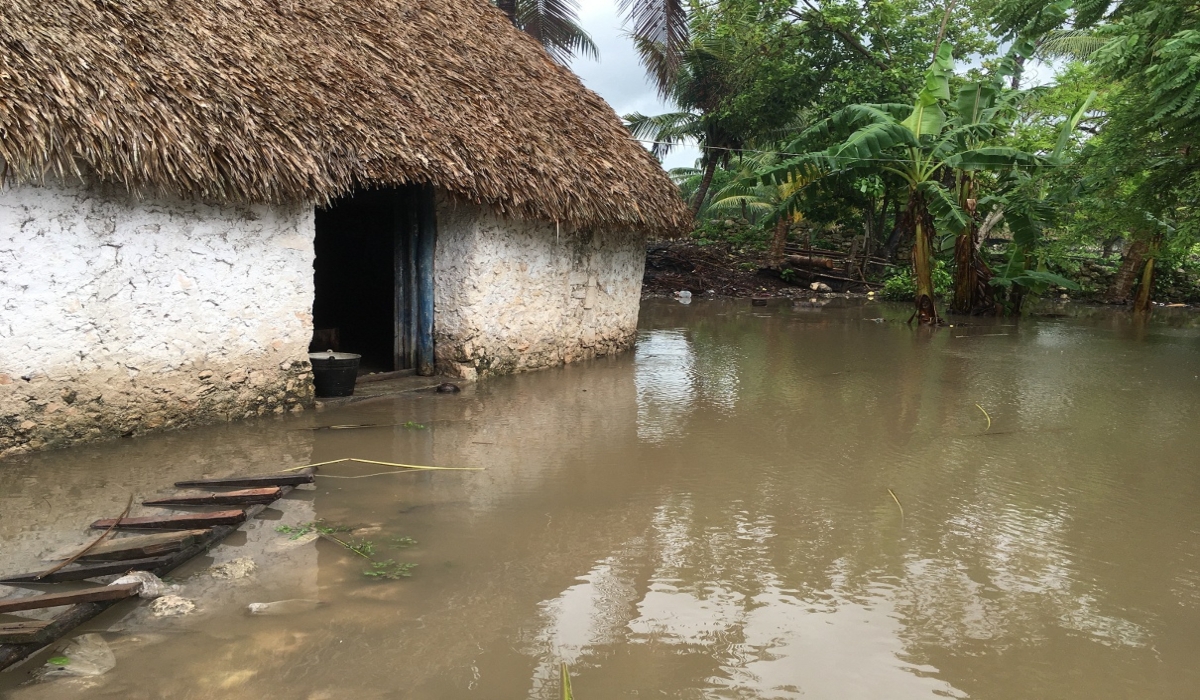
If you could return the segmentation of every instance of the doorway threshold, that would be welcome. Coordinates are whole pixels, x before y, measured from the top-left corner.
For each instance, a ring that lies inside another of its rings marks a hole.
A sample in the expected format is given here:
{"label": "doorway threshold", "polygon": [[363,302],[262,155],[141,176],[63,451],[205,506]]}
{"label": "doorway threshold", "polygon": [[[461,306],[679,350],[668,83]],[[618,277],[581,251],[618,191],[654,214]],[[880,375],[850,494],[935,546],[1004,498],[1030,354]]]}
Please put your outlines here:
{"label": "doorway threshold", "polygon": [[369,374],[359,375],[356,379],[356,386],[365,382],[370,382],[383,381],[401,377],[416,376],[416,368],[405,369],[392,371],[378,372],[374,372]]}
{"label": "doorway threshold", "polygon": [[400,375],[388,378],[364,382],[362,376],[357,380],[353,396],[316,398],[317,409],[341,406],[366,400],[391,397],[398,394],[419,391],[431,391],[442,383],[449,382],[464,387],[469,383],[459,378],[442,375],[426,376],[418,376],[410,370],[402,370],[393,374]]}

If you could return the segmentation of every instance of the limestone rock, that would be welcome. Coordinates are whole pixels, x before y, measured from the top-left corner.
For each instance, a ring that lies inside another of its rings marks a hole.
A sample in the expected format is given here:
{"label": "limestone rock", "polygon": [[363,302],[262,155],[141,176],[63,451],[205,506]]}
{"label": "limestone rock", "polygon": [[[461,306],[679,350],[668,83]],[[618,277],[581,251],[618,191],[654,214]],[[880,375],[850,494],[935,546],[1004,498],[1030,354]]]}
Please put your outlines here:
{"label": "limestone rock", "polygon": [[189,600],[176,595],[165,595],[154,600],[150,607],[152,614],[157,617],[163,617],[180,616],[188,614],[194,611],[196,607],[195,603]]}

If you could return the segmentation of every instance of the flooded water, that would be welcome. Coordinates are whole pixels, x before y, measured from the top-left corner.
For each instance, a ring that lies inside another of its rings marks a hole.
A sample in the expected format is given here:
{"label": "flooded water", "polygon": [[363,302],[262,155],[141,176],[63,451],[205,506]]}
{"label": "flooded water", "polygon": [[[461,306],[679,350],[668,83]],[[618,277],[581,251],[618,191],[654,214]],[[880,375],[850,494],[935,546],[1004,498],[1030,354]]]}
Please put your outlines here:
{"label": "flooded water", "polygon": [[[906,327],[907,307],[866,304],[751,307],[748,302],[647,302],[636,352],[581,365],[489,381],[454,395],[412,394],[282,419],[233,424],[37,455],[0,466],[0,559],[7,571],[37,569],[46,554],[78,545],[91,518],[119,513],[131,492],[143,498],[184,477],[263,471],[345,458],[484,469],[396,474],[382,464],[342,463],[323,467],[314,490],[298,491],[203,560],[194,561],[171,579],[198,609],[185,617],[153,618],[144,604],[123,603],[80,630],[103,634],[117,665],[103,676],[23,685],[35,663],[0,676],[0,694],[19,700],[50,698],[411,698],[415,700],[557,698],[559,663],[568,662],[576,698],[995,698],[1195,698],[1200,680],[1200,329],[1192,316],[1159,314],[1147,325],[1106,310],[1064,310],[1067,316],[988,322],[929,331]],[[277,532],[316,520],[353,529],[333,536],[374,545],[373,560],[415,564],[411,577],[395,581],[363,576],[372,563],[332,541]],[[214,579],[208,565],[250,558],[258,567],[244,578]],[[247,604],[297,599],[274,615],[248,615]],[[380,427],[314,431],[307,428],[350,423]]]}

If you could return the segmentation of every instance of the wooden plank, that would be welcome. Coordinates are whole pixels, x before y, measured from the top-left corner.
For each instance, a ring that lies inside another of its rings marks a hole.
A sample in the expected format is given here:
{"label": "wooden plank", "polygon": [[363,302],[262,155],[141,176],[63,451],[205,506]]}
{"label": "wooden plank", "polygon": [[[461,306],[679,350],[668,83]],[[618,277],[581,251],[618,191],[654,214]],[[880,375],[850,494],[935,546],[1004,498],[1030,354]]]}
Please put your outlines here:
{"label": "wooden plank", "polygon": [[[125,518],[116,523],[117,529],[188,529],[221,525],[232,525],[242,523],[246,518],[246,511],[239,509],[204,513],[198,513],[164,517],[154,516]],[[92,523],[90,527],[94,529],[103,529],[114,525],[115,519],[102,519]]]}
{"label": "wooden plank", "polygon": [[47,594],[16,599],[0,601],[0,613],[5,613],[92,602],[119,600],[135,596],[142,583],[137,583],[94,587],[71,592]]}
{"label": "wooden plank", "polygon": [[29,643],[36,642],[51,623],[47,620],[30,620],[19,622],[0,622],[0,644],[18,643]]}
{"label": "wooden plank", "polygon": [[96,577],[124,573],[137,570],[149,570],[166,561],[167,556],[162,556],[128,560],[91,562],[73,564],[46,576],[39,578],[40,571],[0,578],[0,584],[12,585],[17,584],[45,584],[84,580]]}
{"label": "wooden plank", "polygon": [[[114,537],[98,545],[81,557],[81,561],[107,561],[135,559],[161,555],[180,550],[191,542],[207,533],[208,529],[192,529],[194,530],[174,531],[139,535]],[[55,561],[67,558],[71,552],[60,552],[44,558],[45,561]]]}
{"label": "wooden plank", "polygon": [[436,193],[430,184],[419,185],[418,230],[416,245],[416,274],[414,278],[416,297],[415,333],[416,337],[416,362],[417,374],[423,376],[433,376],[435,372],[434,341],[433,333],[434,319],[434,270],[436,229]]}
{"label": "wooden plank", "polygon": [[291,486],[314,482],[314,475],[311,469],[302,471],[273,474],[184,481],[176,482],[174,486],[182,488],[258,487],[277,486]]}
{"label": "wooden plank", "polygon": [[143,505],[150,506],[190,506],[213,505],[234,505],[264,503],[272,502],[280,497],[281,489],[277,485],[273,487],[245,489],[234,491],[214,493],[199,493],[187,494],[152,500],[142,501]]}
{"label": "wooden plank", "polygon": [[[49,643],[60,638],[79,625],[99,615],[119,601],[98,601],[76,604],[56,616],[43,633],[42,638],[33,643],[9,644],[0,642],[0,671],[9,668],[32,655]],[[196,542],[182,550],[166,557],[166,561],[150,571],[161,578],[177,567],[208,550],[237,529],[234,525],[220,525],[209,530],[207,535],[200,537]],[[267,507],[263,504],[255,504],[246,509],[246,519],[255,517]],[[284,486],[281,495],[285,496],[295,487]]]}

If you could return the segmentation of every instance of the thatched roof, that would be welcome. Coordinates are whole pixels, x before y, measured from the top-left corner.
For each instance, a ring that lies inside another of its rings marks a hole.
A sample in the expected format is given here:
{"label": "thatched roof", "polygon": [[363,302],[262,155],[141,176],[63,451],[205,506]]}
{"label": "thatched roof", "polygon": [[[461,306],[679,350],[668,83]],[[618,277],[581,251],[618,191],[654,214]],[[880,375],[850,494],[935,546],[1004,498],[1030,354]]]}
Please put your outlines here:
{"label": "thatched roof", "polygon": [[585,225],[636,226],[663,232],[678,230],[690,218],[666,175],[641,146],[631,140],[612,109],[483,0],[6,0],[0,7],[0,151],[12,179],[39,181],[46,173],[87,174],[138,192],[168,192],[202,200],[255,202],[326,201],[360,186],[426,182],[513,215]]}

